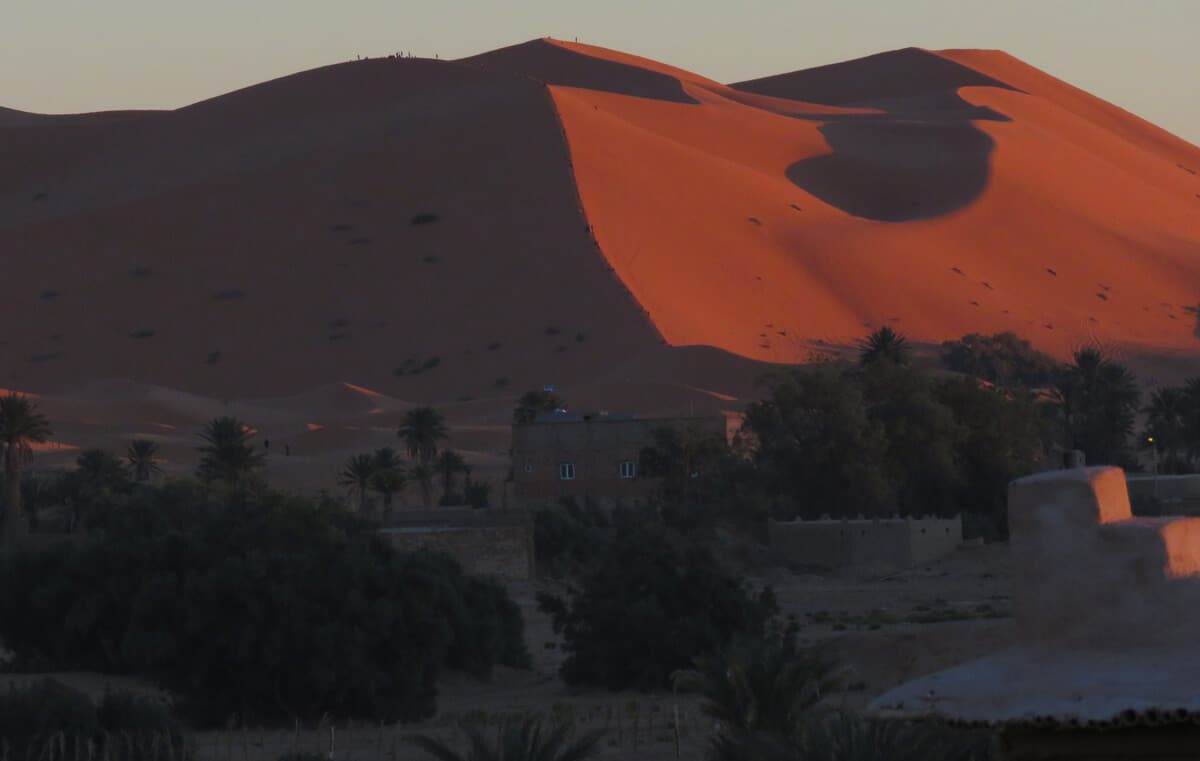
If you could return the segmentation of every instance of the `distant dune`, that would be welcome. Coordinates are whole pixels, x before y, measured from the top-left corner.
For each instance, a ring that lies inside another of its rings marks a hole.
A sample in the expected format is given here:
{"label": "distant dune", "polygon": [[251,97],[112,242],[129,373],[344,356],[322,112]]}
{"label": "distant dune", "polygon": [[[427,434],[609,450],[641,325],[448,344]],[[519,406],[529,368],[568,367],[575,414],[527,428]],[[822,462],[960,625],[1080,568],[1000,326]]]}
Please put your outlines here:
{"label": "distant dune", "polygon": [[0,110],[0,233],[6,287],[0,305],[0,386],[52,393],[60,404],[107,379],[198,394],[189,421],[230,400],[286,399],[301,432],[322,413],[386,417],[415,403],[458,405],[472,424],[501,424],[518,391],[552,382],[600,405],[657,410],[742,398],[764,363],[798,363],[888,323],[918,342],[937,342],[973,331],[1014,330],[1057,356],[1093,340],[1123,354],[1191,361],[1200,345],[1200,149],[1001,52],[903,50],[729,86],[642,58],[584,45],[538,40],[457,61],[381,59],[345,63],[287,76],[173,111],[47,116]]}

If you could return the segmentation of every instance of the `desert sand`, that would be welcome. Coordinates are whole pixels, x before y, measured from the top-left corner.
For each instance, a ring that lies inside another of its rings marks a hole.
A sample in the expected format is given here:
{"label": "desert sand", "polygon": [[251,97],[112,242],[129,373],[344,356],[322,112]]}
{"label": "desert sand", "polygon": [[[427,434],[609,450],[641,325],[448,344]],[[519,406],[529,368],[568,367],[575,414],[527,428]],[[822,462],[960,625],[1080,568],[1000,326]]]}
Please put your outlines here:
{"label": "desert sand", "polygon": [[[870,329],[887,323],[925,346],[975,331],[1014,330],[1058,357],[1094,341],[1164,381],[1195,372],[1200,284],[1200,148],[998,51],[909,49],[733,85],[616,51],[546,38],[457,61],[382,59],[347,62],[291,75],[172,111],[45,116],[0,108],[0,240],[6,293],[0,303],[0,386],[39,394],[59,434],[40,462],[69,462],[71,447],[115,446],[136,434],[159,439],[176,471],[191,469],[198,428],[213,414],[239,414],[273,441],[271,473],[300,488],[332,486],[332,474],[345,454],[388,443],[404,409],[434,403],[449,413],[456,445],[482,466],[502,468],[511,403],[524,390],[554,383],[574,405],[650,414],[707,413],[741,406],[763,369],[845,350]],[[293,447],[290,460],[275,459],[276,442]]]}

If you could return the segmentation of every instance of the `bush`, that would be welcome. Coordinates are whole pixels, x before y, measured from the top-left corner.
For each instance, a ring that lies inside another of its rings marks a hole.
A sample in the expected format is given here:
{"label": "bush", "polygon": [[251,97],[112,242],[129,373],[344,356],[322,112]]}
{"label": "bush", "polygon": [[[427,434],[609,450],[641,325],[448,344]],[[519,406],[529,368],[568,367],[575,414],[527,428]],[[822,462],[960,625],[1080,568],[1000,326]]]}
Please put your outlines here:
{"label": "bush", "polygon": [[[436,671],[446,664],[484,677],[496,663],[520,666],[526,664],[520,612],[501,586],[466,576],[453,561],[438,555],[397,553],[370,527],[335,507],[277,495],[243,496],[223,505],[200,503],[191,510],[178,510],[174,500],[187,496],[187,488],[167,487],[113,511],[107,532],[91,544],[0,556],[0,637],[26,667],[93,670],[144,675],[175,694],[182,711],[204,724],[220,723],[236,712],[242,721],[312,719],[324,714],[391,720],[422,718],[434,713]],[[158,513],[148,510],[156,500],[163,504]]]}
{"label": "bush", "polygon": [[[122,761],[159,761],[166,758],[181,758],[186,755],[183,727],[164,704],[145,696],[136,695],[127,691],[111,691],[105,693],[96,709],[98,722],[103,733],[108,757]],[[114,742],[117,747],[108,749]]]}
{"label": "bush", "polygon": [[11,688],[4,694],[0,694],[0,754],[7,758],[22,759],[29,757],[37,757],[53,736],[60,735],[67,743],[66,747],[84,749],[87,743],[97,736],[99,728],[95,707],[87,696],[54,680],[43,679],[21,689]]}
{"label": "bush", "polygon": [[540,509],[534,513],[533,520],[535,557],[539,573],[555,578],[560,578],[579,569],[593,559],[600,545],[605,539],[603,530],[608,524],[606,516],[598,510],[581,509],[573,500],[566,499],[556,508]]}
{"label": "bush", "polygon": [[541,608],[552,615],[555,630],[563,635],[568,656],[560,672],[569,684],[603,685],[611,689],[666,687],[673,671],[690,666],[694,657],[720,651],[739,638],[761,638],[778,610],[773,593],[767,588],[755,596],[738,580],[725,572],[706,548],[684,542],[655,526],[621,525],[615,537],[604,545],[592,566],[582,574],[578,587],[570,589],[566,600],[543,593],[538,597]]}
{"label": "bush", "polygon": [[1003,332],[988,336],[977,334],[969,334],[956,341],[947,341],[942,344],[942,362],[947,369],[966,374],[1000,385],[1024,385],[1030,387],[1046,387],[1054,382],[1058,364],[1053,358],[1034,349],[1028,340],[1021,339],[1013,332]]}

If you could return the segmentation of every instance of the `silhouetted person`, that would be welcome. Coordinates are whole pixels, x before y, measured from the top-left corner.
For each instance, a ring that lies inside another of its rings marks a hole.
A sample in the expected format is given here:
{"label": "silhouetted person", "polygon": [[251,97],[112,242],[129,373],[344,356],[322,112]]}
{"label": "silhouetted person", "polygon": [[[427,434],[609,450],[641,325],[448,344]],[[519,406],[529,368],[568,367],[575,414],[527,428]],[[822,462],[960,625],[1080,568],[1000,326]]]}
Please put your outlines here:
{"label": "silhouetted person", "polygon": [[289,444],[285,444],[285,457],[290,456],[290,446]]}

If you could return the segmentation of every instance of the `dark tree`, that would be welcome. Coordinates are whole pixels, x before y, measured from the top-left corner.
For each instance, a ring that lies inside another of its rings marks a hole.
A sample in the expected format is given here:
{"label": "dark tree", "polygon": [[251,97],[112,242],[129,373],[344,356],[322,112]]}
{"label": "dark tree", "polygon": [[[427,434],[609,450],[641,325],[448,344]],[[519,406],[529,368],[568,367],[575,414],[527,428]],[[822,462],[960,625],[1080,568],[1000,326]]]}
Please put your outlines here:
{"label": "dark tree", "polygon": [[1097,348],[1087,348],[1075,353],[1073,362],[1061,371],[1054,389],[1055,404],[1064,433],[1064,442],[1067,448],[1084,450],[1088,464],[1102,464],[1136,468],[1137,463],[1130,447],[1130,438],[1134,429],[1140,394],[1135,376],[1123,365],[1104,356]]}
{"label": "dark tree", "polygon": [[0,398],[0,446],[3,450],[5,483],[3,533],[3,544],[10,546],[18,543],[25,533],[26,525],[21,512],[21,472],[24,466],[32,457],[32,444],[45,442],[52,434],[48,420],[38,409],[37,404],[28,397],[10,392]]}
{"label": "dark tree", "polygon": [[887,325],[871,333],[866,339],[859,341],[860,359],[862,364],[867,365],[879,362],[888,362],[896,364],[908,364],[911,360],[911,349],[906,338]]}
{"label": "dark tree", "polygon": [[532,423],[539,414],[551,412],[562,407],[562,403],[554,393],[543,390],[535,390],[527,392],[520,397],[513,413],[513,424],[520,425]]}
{"label": "dark tree", "polygon": [[265,455],[249,443],[255,434],[251,428],[235,417],[223,416],[209,422],[199,437],[206,443],[197,449],[201,454],[197,475],[205,483],[220,482],[231,488],[243,487],[249,484],[264,464]]}
{"label": "dark tree", "polygon": [[895,483],[889,478],[886,458],[888,444],[883,426],[868,417],[860,384],[834,367],[822,366],[776,375],[768,379],[769,397],[748,406],[743,426],[756,442],[754,459],[764,479],[764,488],[777,497],[776,510],[786,517],[800,515],[814,519],[822,514],[878,514],[892,507],[895,496]]}
{"label": "dark tree", "polygon": [[419,407],[408,411],[397,433],[403,441],[411,459],[425,466],[431,466],[438,451],[439,442],[448,438],[448,429],[441,413],[430,407]]}
{"label": "dark tree", "polygon": [[134,479],[139,482],[147,481],[154,476],[162,473],[162,469],[158,464],[159,444],[147,439],[135,439],[128,446],[126,456],[129,465],[133,472]]}

